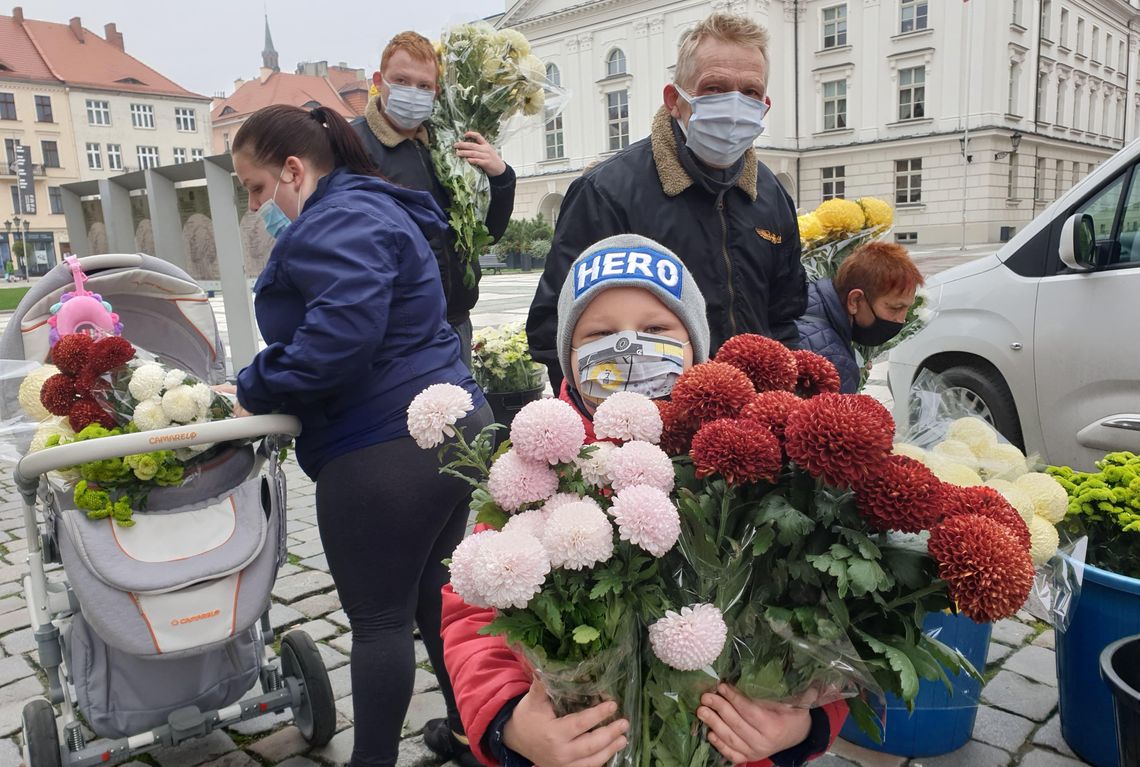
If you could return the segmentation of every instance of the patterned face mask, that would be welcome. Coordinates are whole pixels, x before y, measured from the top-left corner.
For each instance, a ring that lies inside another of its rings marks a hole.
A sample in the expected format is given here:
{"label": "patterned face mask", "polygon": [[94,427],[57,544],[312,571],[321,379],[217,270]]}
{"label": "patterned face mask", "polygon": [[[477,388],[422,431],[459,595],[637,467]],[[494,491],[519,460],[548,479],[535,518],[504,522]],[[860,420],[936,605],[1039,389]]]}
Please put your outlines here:
{"label": "patterned face mask", "polygon": [[658,399],[669,395],[676,380],[684,370],[684,347],[687,343],[670,337],[640,333],[633,331],[624,331],[609,335],[575,349],[577,357],[579,393],[585,402],[595,407],[615,392],[629,391],[641,394],[651,399]]}

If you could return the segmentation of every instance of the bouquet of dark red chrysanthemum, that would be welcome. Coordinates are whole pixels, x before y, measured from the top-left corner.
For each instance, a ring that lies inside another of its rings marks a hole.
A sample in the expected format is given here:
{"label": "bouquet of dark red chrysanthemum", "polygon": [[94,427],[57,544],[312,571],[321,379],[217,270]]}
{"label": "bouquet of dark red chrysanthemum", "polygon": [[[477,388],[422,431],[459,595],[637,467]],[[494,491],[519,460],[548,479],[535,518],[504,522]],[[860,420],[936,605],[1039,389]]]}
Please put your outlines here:
{"label": "bouquet of dark red chrysanthemum", "polygon": [[[663,620],[647,669],[642,752],[671,764],[712,764],[719,758],[704,738],[695,713],[701,695],[723,680],[753,698],[813,707],[846,699],[860,726],[878,741],[880,728],[864,697],[889,692],[912,704],[921,678],[950,682],[956,674],[978,675],[961,654],[921,631],[924,617],[929,611],[957,610],[981,623],[1014,614],[1027,598],[1034,573],[1026,524],[997,492],[944,485],[922,463],[891,453],[895,427],[888,410],[867,395],[839,395],[839,379],[829,362],[808,352],[791,352],[767,338],[746,334],[727,341],[712,361],[694,367],[677,380],[670,403],[662,403],[663,447],[675,456],[682,529],[677,548],[661,564],[675,605],[702,605],[703,619],[694,610]],[[691,636],[707,637],[704,654],[682,653],[668,640],[682,622]]]}

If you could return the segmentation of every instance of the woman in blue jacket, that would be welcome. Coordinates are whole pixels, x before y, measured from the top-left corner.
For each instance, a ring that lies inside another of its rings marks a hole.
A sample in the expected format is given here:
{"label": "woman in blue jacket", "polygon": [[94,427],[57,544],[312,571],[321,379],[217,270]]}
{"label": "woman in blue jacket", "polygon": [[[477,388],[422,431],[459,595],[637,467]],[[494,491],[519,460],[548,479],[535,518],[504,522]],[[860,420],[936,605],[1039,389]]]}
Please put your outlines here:
{"label": "woman in blue jacket", "polygon": [[239,407],[250,413],[286,412],[300,417],[304,428],[296,443],[299,465],[316,483],[317,520],[328,564],[352,629],[351,675],[355,724],[354,767],[395,764],[402,724],[412,694],[414,669],[413,620],[419,627],[457,732],[461,730],[443,660],[440,636],[441,588],[450,578],[443,564],[464,535],[468,513],[468,489],[461,480],[440,476],[437,451],[419,449],[407,433],[406,410],[413,397],[432,383],[452,383],[471,393],[476,409],[458,424],[470,436],[491,421],[490,409],[460,358],[460,339],[447,323],[440,274],[427,239],[447,226],[430,194],[396,187],[378,176],[355,134],[341,116],[324,107],[311,111],[279,105],[261,109],[242,125],[233,142],[234,168],[249,194],[249,209],[260,213],[276,243],[254,289],[256,318],[267,347],[237,377]]}

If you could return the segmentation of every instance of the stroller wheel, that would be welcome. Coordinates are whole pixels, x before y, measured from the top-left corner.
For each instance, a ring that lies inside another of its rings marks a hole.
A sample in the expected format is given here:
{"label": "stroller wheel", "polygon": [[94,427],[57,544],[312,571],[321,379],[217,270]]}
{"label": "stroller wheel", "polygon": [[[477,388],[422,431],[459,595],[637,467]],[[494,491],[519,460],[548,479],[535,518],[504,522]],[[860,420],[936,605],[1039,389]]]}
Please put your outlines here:
{"label": "stroller wheel", "polygon": [[322,746],[327,744],[335,733],[336,715],[335,703],[328,675],[315,642],[306,632],[294,630],[286,634],[281,641],[281,658],[282,670],[285,676],[299,679],[305,685],[300,705],[293,711],[295,722],[302,735],[311,746]]}
{"label": "stroller wheel", "polygon": [[27,767],[62,767],[62,757],[53,707],[46,699],[38,698],[27,702],[22,711],[22,722],[25,756]]}

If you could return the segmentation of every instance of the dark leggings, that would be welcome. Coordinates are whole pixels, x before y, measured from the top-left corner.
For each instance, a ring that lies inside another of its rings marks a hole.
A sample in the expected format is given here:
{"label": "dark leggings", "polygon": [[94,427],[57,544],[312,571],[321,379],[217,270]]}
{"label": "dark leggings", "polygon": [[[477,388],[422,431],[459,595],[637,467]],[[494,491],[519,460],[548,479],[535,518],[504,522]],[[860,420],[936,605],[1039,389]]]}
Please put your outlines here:
{"label": "dark leggings", "polygon": [[[352,630],[351,673],[355,740],[351,762],[354,767],[395,765],[403,722],[412,695],[415,667],[412,628],[418,625],[447,706],[448,717],[454,728],[461,731],[452,688],[444,665],[441,637],[441,588],[450,578],[442,560],[449,558],[466,531],[470,487],[458,479],[439,475],[438,449],[420,449],[411,438],[402,438],[361,449],[333,459],[321,469],[316,485],[316,504],[320,535],[332,576]],[[486,405],[458,424],[470,438],[491,421],[490,409]]]}

